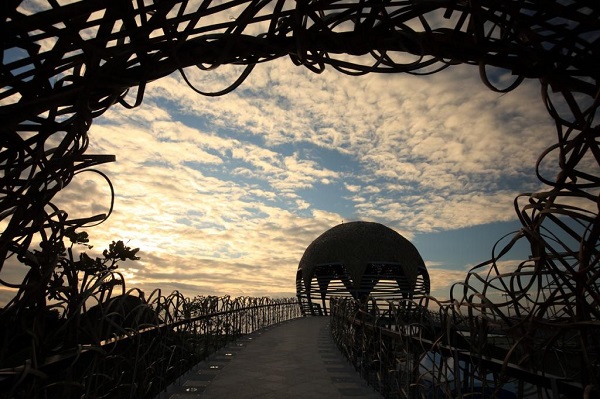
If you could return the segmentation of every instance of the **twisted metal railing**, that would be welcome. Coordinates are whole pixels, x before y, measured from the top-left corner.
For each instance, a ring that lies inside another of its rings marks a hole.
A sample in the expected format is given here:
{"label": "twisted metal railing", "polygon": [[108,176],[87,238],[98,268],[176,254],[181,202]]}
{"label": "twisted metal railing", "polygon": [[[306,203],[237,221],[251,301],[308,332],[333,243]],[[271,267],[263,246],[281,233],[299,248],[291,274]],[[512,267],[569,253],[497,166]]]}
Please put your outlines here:
{"label": "twisted metal railing", "polygon": [[[48,291],[61,255],[65,236],[76,228],[100,223],[109,215],[98,215],[73,220],[53,199],[78,173],[114,159],[110,156],[87,154],[89,128],[93,120],[116,103],[131,109],[142,102],[146,83],[179,70],[188,84],[187,66],[209,71],[225,63],[245,66],[243,74],[227,88],[212,94],[196,88],[201,95],[222,95],[238,87],[256,64],[285,56],[317,73],[329,66],[346,74],[385,73],[430,74],[462,62],[477,67],[483,82],[494,91],[509,92],[526,79],[539,79],[543,102],[556,126],[556,143],[541,155],[537,163],[537,175],[547,189],[518,196],[514,205],[523,228],[505,245],[494,248],[492,259],[471,270],[463,283],[452,290],[450,303],[439,305],[451,331],[460,323],[466,323],[479,344],[470,346],[472,356],[483,358],[479,345],[488,345],[491,325],[515,339],[510,354],[519,366],[538,373],[542,364],[551,362],[572,373],[586,389],[598,386],[599,247],[600,129],[597,121],[600,98],[600,5],[596,0],[558,1],[511,0],[336,1],[236,0],[232,1],[144,0],[100,2],[87,0],[76,2],[4,0],[0,5],[0,37],[3,47],[0,64],[0,222],[4,230],[0,239],[0,284],[19,293],[0,314],[4,322],[8,316],[29,321],[21,327],[38,339],[35,326],[43,315]],[[531,257],[509,267],[502,261],[517,240],[527,240],[531,247]],[[5,268],[22,263],[28,271],[23,281],[8,281]],[[514,80],[500,88],[494,79],[503,71],[512,73]]]}
{"label": "twisted metal railing", "polygon": [[[0,398],[72,397],[152,398],[197,363],[228,343],[243,335],[274,324],[300,316],[300,307],[295,299],[208,297],[197,297],[190,301],[177,292],[164,296],[157,290],[146,299],[135,295],[140,293],[133,290],[124,295],[116,296],[110,306],[102,307],[94,321],[95,333],[102,332],[102,337],[94,339],[82,332],[79,336],[81,343],[56,349],[45,358],[29,359],[15,367],[0,369]],[[67,322],[56,325],[52,339],[57,345],[65,342],[64,332],[68,330]]]}
{"label": "twisted metal railing", "polygon": [[[553,346],[533,348],[542,352],[535,365],[531,362],[523,364],[523,356],[532,356],[531,350],[504,325],[490,323],[486,317],[461,317],[448,306],[442,306],[435,312],[410,301],[390,303],[386,309],[378,308],[375,300],[369,310],[361,309],[356,301],[348,298],[333,299],[331,322],[332,335],[342,352],[354,365],[364,378],[387,398],[443,398],[461,396],[476,396],[506,398],[555,397],[589,398],[599,395],[594,385],[598,383],[597,379],[586,384],[582,383],[584,372],[597,373],[597,360],[592,364],[593,370],[582,370],[576,344],[569,348],[567,342],[555,342]],[[539,335],[545,335],[548,331],[541,331]]]}

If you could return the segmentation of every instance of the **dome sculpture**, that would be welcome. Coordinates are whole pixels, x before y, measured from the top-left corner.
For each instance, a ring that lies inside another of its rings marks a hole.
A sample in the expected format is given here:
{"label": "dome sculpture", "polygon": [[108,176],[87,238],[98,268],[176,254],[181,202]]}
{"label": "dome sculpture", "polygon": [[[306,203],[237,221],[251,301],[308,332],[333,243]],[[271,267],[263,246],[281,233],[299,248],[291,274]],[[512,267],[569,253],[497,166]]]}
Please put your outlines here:
{"label": "dome sculpture", "polygon": [[301,304],[303,314],[328,315],[328,299],[335,296],[350,296],[365,303],[370,296],[376,300],[418,299],[429,294],[430,286],[429,276],[424,263],[419,253],[412,243],[393,230],[379,223],[365,222],[360,221],[337,225],[316,238],[307,248],[300,261],[296,277],[297,296]]}

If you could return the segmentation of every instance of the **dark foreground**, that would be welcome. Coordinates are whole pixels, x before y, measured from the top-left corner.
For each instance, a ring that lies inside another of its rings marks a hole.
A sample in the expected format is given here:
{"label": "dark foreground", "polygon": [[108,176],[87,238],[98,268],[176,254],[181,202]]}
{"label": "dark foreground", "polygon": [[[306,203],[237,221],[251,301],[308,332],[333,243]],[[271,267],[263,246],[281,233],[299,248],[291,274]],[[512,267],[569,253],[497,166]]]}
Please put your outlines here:
{"label": "dark foreground", "polygon": [[338,351],[329,333],[329,317],[308,317],[291,320],[249,335],[215,354],[182,377],[178,384],[170,387],[167,392],[160,395],[160,399],[194,398],[229,399],[262,398],[260,399],[354,398],[358,399],[365,398],[380,399],[380,395],[365,384],[351,366]]}

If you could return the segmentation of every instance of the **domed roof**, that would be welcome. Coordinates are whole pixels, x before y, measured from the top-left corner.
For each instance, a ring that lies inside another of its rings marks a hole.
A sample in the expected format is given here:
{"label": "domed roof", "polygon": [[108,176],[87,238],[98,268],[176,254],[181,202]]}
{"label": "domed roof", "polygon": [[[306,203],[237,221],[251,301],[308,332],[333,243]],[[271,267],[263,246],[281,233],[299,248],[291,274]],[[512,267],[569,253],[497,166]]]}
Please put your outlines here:
{"label": "domed roof", "polygon": [[309,245],[300,261],[298,270],[302,272],[302,278],[306,284],[310,284],[316,267],[325,264],[343,264],[355,284],[360,281],[368,264],[378,263],[399,264],[399,273],[404,275],[410,286],[414,287],[417,279],[419,268],[424,268],[424,263],[416,248],[410,242],[395,231],[379,223],[358,221],[358,222],[343,223],[332,228],[318,237]]}

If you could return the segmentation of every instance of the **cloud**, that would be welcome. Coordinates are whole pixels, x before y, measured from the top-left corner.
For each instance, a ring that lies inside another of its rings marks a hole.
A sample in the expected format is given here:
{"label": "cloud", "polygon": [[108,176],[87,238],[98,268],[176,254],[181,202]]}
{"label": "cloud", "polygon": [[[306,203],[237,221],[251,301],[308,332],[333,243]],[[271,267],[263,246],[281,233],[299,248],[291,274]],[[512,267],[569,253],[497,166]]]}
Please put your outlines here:
{"label": "cloud", "polygon": [[450,299],[449,291],[449,287],[456,283],[464,282],[465,276],[465,272],[460,270],[452,270],[440,268],[432,268],[428,267],[428,271],[430,278],[431,289],[430,292],[433,297],[440,301],[444,301]]}
{"label": "cloud", "polygon": [[[503,283],[509,287],[517,281],[521,281],[524,288],[530,280],[530,276],[515,274],[521,264],[528,264],[528,268],[523,269],[527,272],[532,272],[533,263],[521,260],[513,259],[496,260],[495,268],[491,265],[484,265],[475,269],[475,265],[467,265],[461,270],[445,268],[440,263],[425,262],[427,267],[431,282],[431,295],[437,299],[442,301],[450,299],[450,292],[449,288],[454,285],[453,290],[454,299],[461,300],[465,287],[464,282],[468,285],[467,295],[471,295],[476,292],[485,293],[486,297],[493,302],[507,300],[501,295],[505,292],[501,289]],[[466,280],[468,273],[472,274],[468,281]],[[536,284],[530,290],[536,291]],[[486,287],[484,281],[488,283]]]}
{"label": "cloud", "polygon": [[[504,95],[489,92],[478,79],[476,67],[460,66],[425,78],[406,75],[345,76],[329,69],[319,76],[284,59],[258,65],[244,84],[226,97],[208,98],[196,94],[175,74],[148,84],[144,105],[130,111],[116,106],[97,119],[91,129],[89,153],[116,154],[117,162],[99,167],[110,176],[116,192],[114,213],[106,223],[89,231],[92,241],[98,249],[119,238],[140,249],[141,261],[126,267],[130,280],[143,287],[177,288],[189,295],[216,293],[264,295],[293,292],[295,272],[302,253],[314,238],[344,220],[369,220],[384,223],[408,238],[419,232],[449,230],[514,218],[513,199],[519,192],[538,189],[541,184],[531,177],[536,156],[553,141],[554,131],[540,99],[535,82],[527,82],[515,92]],[[55,201],[71,215],[91,215],[108,210],[108,184],[92,173],[80,174]],[[202,89],[221,89],[236,78],[241,70],[234,66],[207,72],[192,68],[185,72]],[[431,268],[434,291],[440,293],[465,272]]]}

